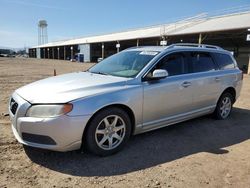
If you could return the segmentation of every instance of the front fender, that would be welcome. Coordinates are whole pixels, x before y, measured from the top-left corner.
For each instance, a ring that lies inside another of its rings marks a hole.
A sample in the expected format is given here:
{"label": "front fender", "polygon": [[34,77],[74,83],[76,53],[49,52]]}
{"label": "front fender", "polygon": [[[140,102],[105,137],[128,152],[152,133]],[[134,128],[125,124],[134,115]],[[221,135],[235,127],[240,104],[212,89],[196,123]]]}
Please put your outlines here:
{"label": "front fender", "polygon": [[122,89],[99,94],[92,96],[76,100],[71,102],[73,105],[73,110],[67,115],[72,116],[92,115],[94,114],[98,111],[107,106],[120,104],[126,106],[132,110],[134,114],[135,118],[135,125],[139,125],[142,124],[142,115],[143,95],[143,91],[141,86],[140,85],[137,85],[133,86],[125,86]]}

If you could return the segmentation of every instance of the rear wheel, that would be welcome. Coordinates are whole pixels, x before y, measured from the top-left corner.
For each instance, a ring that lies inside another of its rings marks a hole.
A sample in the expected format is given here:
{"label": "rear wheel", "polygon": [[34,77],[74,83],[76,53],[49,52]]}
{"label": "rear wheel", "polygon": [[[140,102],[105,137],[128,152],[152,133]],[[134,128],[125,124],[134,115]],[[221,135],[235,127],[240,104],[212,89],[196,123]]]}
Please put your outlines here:
{"label": "rear wheel", "polygon": [[95,115],[89,124],[86,135],[85,133],[86,138],[87,148],[93,153],[98,155],[105,156],[113,154],[121,150],[129,139],[131,131],[131,122],[129,117],[125,111],[119,108],[108,108],[101,111]]}
{"label": "rear wheel", "polygon": [[221,119],[219,120],[226,119],[230,114],[232,109],[233,101],[233,96],[229,93],[223,93],[218,102],[215,110],[214,113],[216,119]]}

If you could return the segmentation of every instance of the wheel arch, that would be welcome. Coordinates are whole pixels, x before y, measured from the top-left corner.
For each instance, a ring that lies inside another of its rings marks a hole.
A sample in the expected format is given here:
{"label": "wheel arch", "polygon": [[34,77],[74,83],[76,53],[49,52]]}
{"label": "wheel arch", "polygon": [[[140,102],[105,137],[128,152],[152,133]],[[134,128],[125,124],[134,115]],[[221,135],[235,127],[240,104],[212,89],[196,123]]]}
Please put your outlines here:
{"label": "wheel arch", "polygon": [[107,108],[111,108],[114,107],[119,108],[125,111],[128,115],[131,121],[131,126],[132,124],[131,130],[131,134],[133,134],[135,129],[135,115],[132,109],[126,105],[122,104],[112,104],[105,106],[97,110],[91,117],[88,121],[85,128],[84,129],[82,137],[82,146],[84,145],[87,131],[88,128],[90,123],[95,116],[97,114],[101,111],[107,109]]}
{"label": "wheel arch", "polygon": [[[236,100],[236,89],[233,87],[229,87],[225,89],[224,90],[220,96],[220,97],[225,93],[230,93],[233,97],[233,104]],[[220,98],[219,98],[217,102],[218,104],[218,102]]]}

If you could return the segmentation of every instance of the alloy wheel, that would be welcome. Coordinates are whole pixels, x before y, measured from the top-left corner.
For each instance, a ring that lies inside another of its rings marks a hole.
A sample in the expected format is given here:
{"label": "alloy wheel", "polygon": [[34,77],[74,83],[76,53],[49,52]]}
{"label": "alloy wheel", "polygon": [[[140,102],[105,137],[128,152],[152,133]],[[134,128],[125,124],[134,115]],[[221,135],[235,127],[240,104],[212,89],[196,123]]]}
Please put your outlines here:
{"label": "alloy wheel", "polygon": [[111,150],[119,146],[123,140],[125,135],[126,129],[126,127],[124,121],[120,116],[116,115],[111,115],[102,119],[98,125],[95,132],[95,140],[98,146],[102,149],[107,150]]}
{"label": "alloy wheel", "polygon": [[231,111],[232,105],[231,99],[229,97],[225,97],[222,101],[221,103],[220,110],[221,117],[224,119],[227,118]]}

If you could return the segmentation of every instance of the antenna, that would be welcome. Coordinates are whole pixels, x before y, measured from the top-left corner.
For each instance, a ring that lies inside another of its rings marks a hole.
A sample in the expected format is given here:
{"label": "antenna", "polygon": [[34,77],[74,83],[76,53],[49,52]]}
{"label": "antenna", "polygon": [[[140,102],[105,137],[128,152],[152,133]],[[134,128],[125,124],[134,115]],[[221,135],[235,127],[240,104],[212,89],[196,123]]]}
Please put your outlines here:
{"label": "antenna", "polygon": [[48,25],[46,20],[40,20],[38,23],[38,45],[42,45],[43,44],[48,43],[47,27]]}

